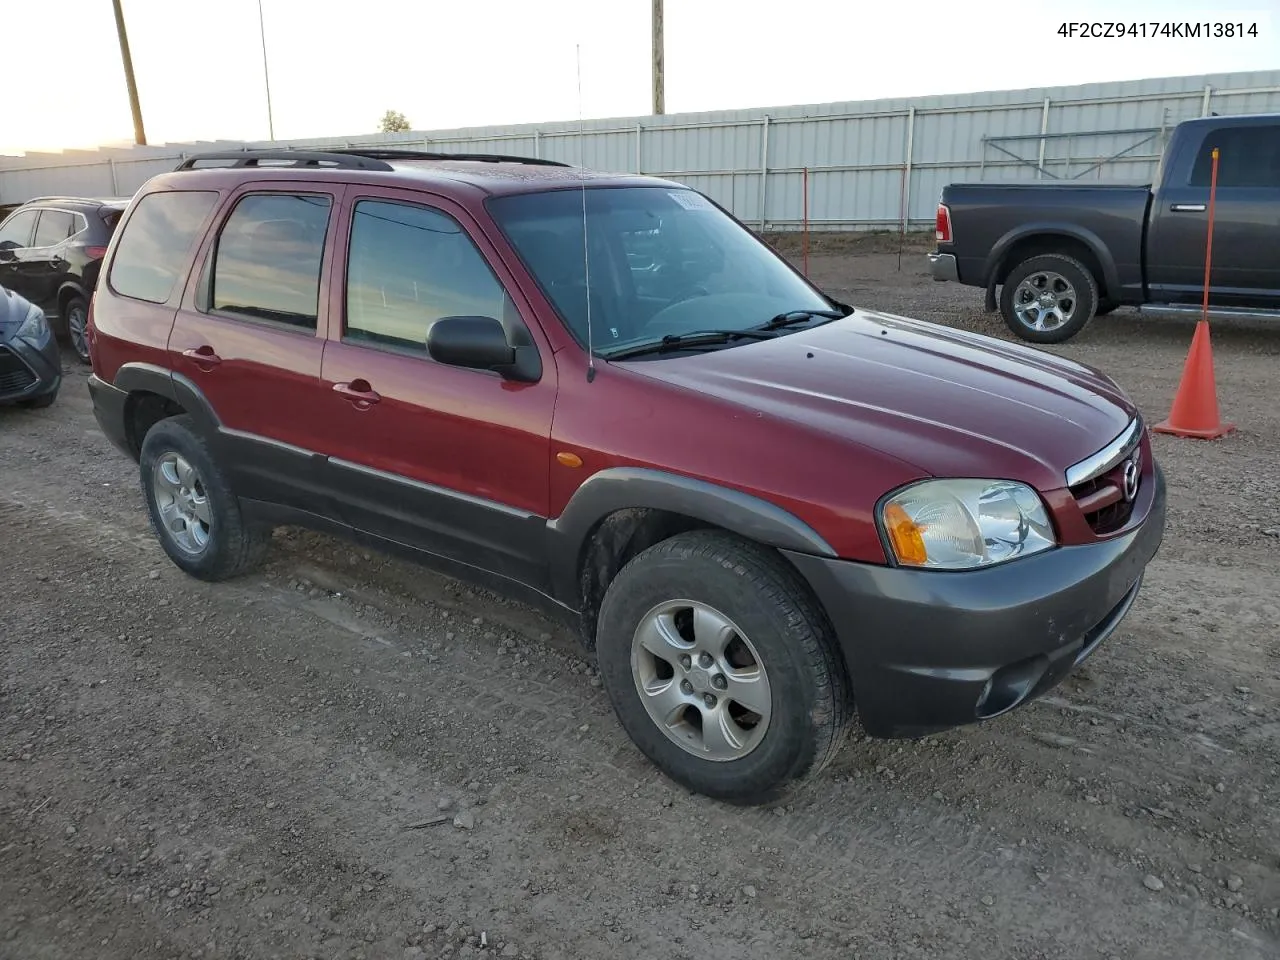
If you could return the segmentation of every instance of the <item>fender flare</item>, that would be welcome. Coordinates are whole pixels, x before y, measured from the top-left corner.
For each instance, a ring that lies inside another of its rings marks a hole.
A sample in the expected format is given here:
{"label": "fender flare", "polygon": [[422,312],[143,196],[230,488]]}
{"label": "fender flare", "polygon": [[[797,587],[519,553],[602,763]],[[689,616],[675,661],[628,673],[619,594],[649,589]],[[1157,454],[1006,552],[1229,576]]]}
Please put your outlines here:
{"label": "fender flare", "polygon": [[620,467],[598,471],[580,485],[557,518],[548,521],[552,587],[558,599],[577,605],[579,589],[579,566],[594,530],[603,519],[618,511],[629,509],[655,509],[686,516],[714,525],[765,545],[797,552],[835,558],[836,552],[811,526],[776,505],[744,492],[692,477],[646,468]]}
{"label": "fender flare", "polygon": [[154,364],[141,362],[128,362],[119,367],[112,381],[114,386],[125,393],[148,392],[176,401],[173,388],[171,371]]}
{"label": "fender flare", "polygon": [[141,362],[130,362],[121,366],[114,377],[113,385],[127,394],[142,392],[152,393],[171,401],[184,409],[209,436],[214,436],[220,425],[220,421],[209,402],[197,385],[188,378],[154,364]]}
{"label": "fender flare", "polygon": [[64,299],[70,295],[77,296],[88,304],[90,297],[80,285],[80,284],[73,280],[66,280],[59,285],[55,298],[61,314]]}
{"label": "fender flare", "polygon": [[1046,221],[1020,225],[1012,229],[999,238],[993,245],[984,265],[984,275],[992,286],[998,269],[1003,263],[1010,249],[1018,242],[1033,237],[1065,237],[1082,243],[1093,253],[1102,270],[1101,285],[1103,289],[1114,292],[1120,289],[1118,270],[1110,250],[1097,234],[1083,227],[1056,221]]}

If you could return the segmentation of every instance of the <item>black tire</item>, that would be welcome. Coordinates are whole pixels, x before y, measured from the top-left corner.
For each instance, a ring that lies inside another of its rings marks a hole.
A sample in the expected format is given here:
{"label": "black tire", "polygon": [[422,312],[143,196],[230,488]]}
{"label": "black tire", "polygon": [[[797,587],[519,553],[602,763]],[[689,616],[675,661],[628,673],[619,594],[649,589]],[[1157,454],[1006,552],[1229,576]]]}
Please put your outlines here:
{"label": "black tire", "polygon": [[[597,655],[603,683],[621,724],[641,751],[664,773],[690,790],[733,803],[754,804],[774,801],[821,771],[839,749],[852,707],[848,682],[829,621],[798,575],[775,553],[751,542],[716,531],[696,531],[671,538],[639,553],[608,586],[598,620]],[[650,716],[641,699],[632,665],[632,640],[645,615],[659,605],[676,599],[705,603],[729,618],[752,643],[766,672],[770,689],[770,717],[760,741],[743,757],[716,761],[700,758],[674,742]]]}
{"label": "black tire", "polygon": [[22,406],[28,409],[42,409],[47,408],[54,403],[59,392],[56,390],[41,397],[28,400],[22,402]]}
{"label": "black tire", "polygon": [[[1043,254],[1026,259],[1013,268],[1003,282],[1000,299],[1001,312],[1010,330],[1020,338],[1034,343],[1045,344],[1061,343],[1073,337],[1081,331],[1095,315],[1099,300],[1098,285],[1090,270],[1081,262],[1064,254]],[[1070,284],[1075,293],[1072,309],[1068,320],[1058,327],[1047,330],[1038,330],[1024,323],[1017,314],[1014,301],[1015,293],[1022,282],[1038,274],[1056,274]]]}
{"label": "black tire", "polygon": [[[208,581],[221,581],[249,572],[260,561],[270,540],[270,529],[247,523],[222,471],[216,465],[206,443],[195,431],[190,417],[183,415],[159,421],[148,431],[142,445],[139,465],[141,485],[153,528],[164,550],[176,565],[191,576]],[[170,453],[179,455],[194,468],[209,509],[207,541],[198,552],[183,549],[164,525],[154,480],[157,462]]]}
{"label": "black tire", "polygon": [[[91,362],[86,338],[84,332],[88,317],[88,304],[84,299],[78,296],[71,296],[63,307],[62,313],[68,341],[80,362],[87,365]],[[77,322],[80,326],[77,334]]]}

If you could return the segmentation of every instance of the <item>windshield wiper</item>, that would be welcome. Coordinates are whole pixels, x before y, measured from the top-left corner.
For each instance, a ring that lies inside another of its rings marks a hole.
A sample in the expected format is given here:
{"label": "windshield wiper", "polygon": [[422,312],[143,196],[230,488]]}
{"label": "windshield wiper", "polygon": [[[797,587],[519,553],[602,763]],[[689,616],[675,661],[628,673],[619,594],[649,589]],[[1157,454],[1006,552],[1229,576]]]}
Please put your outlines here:
{"label": "windshield wiper", "polygon": [[732,329],[698,331],[682,334],[669,334],[658,340],[648,341],[619,349],[601,355],[610,360],[621,360],[653,353],[659,353],[679,349],[726,344],[739,339],[761,340],[772,339],[776,335],[757,329]]}
{"label": "windshield wiper", "polygon": [[756,329],[764,331],[776,330],[806,322],[815,318],[823,318],[827,320],[840,319],[848,314],[833,310],[794,310],[778,314]]}

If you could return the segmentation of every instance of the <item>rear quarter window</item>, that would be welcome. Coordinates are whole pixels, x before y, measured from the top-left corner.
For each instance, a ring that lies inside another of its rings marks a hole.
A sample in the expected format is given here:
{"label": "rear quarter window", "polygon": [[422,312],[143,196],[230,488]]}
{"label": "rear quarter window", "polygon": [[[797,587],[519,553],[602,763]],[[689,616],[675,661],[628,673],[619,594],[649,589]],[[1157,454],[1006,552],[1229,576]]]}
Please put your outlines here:
{"label": "rear quarter window", "polygon": [[123,296],[155,303],[167,302],[205,221],[218,198],[215,191],[175,191],[149,194],[141,199],[124,226],[110,269],[109,283],[112,290]]}

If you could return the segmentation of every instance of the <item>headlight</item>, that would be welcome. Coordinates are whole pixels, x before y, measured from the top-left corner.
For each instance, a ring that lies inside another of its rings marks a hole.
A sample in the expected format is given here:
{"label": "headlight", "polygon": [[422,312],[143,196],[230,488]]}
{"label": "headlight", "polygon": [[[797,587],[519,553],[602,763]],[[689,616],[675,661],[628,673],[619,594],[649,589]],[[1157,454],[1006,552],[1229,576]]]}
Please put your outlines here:
{"label": "headlight", "polygon": [[25,319],[19,327],[14,336],[34,341],[42,341],[47,335],[49,329],[45,315],[39,307],[32,304]]}
{"label": "headlight", "polygon": [[920,482],[898,493],[884,503],[879,519],[898,562],[906,566],[948,570],[983,568],[1054,547],[1055,535],[1042,500],[1030,486],[1012,481],[969,479],[941,479]]}

